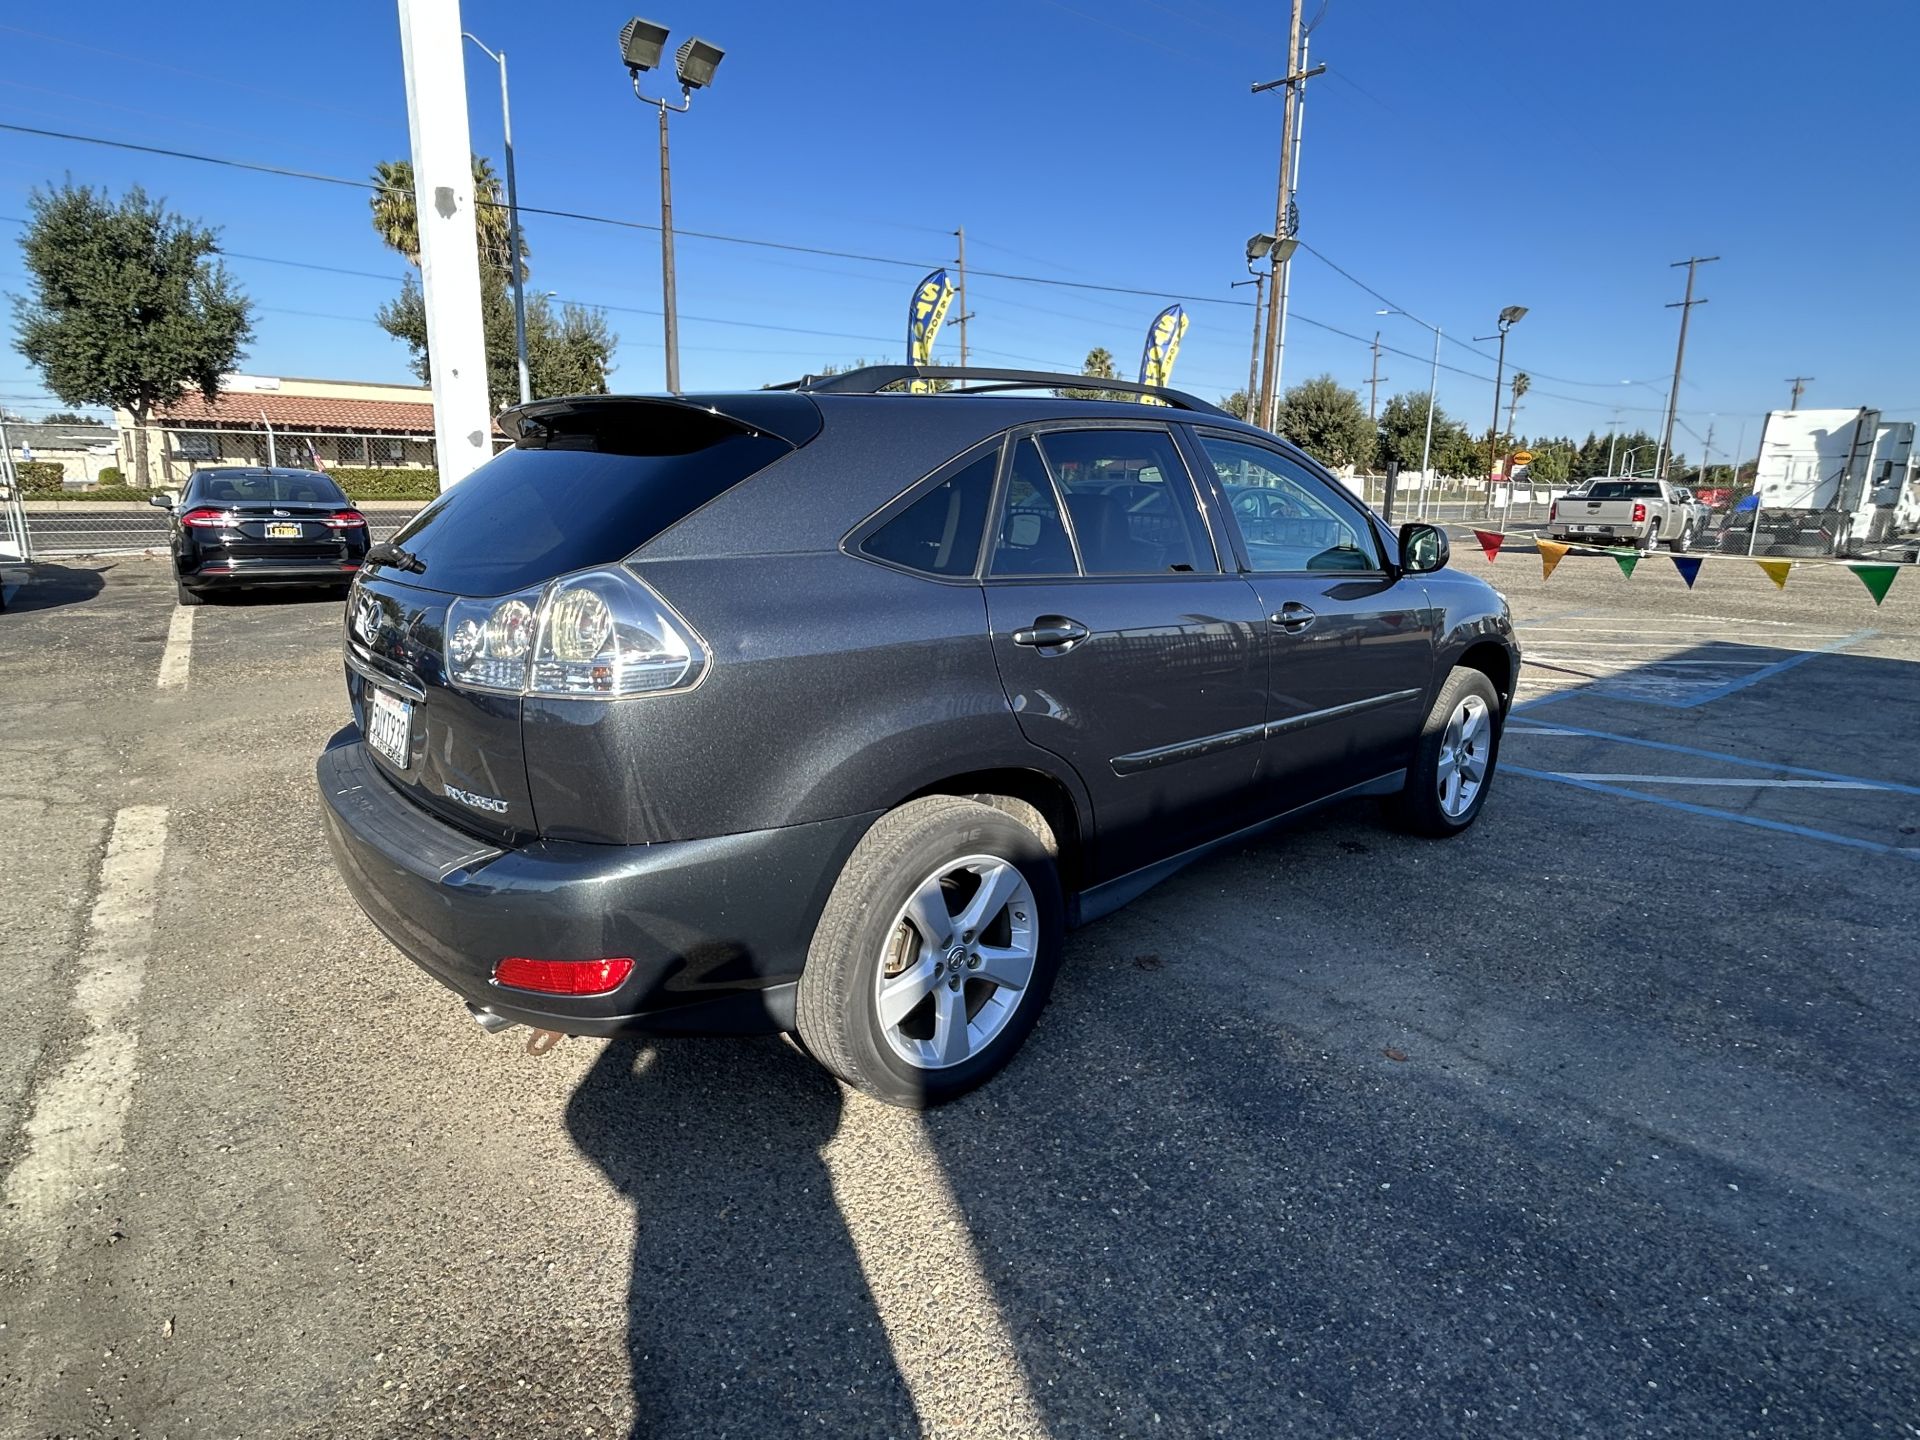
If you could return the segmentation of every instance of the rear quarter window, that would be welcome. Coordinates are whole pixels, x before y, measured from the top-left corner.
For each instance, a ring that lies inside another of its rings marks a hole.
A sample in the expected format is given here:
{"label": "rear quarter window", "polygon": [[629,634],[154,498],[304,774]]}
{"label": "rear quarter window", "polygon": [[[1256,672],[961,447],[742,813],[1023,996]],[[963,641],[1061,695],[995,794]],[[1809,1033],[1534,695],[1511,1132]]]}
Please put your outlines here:
{"label": "rear quarter window", "polygon": [[975,571],[992,495],[999,454],[997,445],[919,497],[869,534],[858,547],[868,557],[924,573],[947,577],[970,577]]}

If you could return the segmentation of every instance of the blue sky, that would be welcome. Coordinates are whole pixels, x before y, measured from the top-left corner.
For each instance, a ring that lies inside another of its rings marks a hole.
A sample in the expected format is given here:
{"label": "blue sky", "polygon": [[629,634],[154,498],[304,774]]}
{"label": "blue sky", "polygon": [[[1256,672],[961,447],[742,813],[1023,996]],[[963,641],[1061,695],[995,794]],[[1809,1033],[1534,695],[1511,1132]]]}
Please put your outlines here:
{"label": "blue sky", "polygon": [[[1301,193],[1302,239],[1394,303],[1446,329],[1440,403],[1478,429],[1491,407],[1492,346],[1466,347],[1506,304],[1529,305],[1507,355],[1535,377],[1516,427],[1533,435],[1655,423],[1671,368],[1684,256],[1706,254],[1683,387],[1679,447],[1692,454],[1711,423],[1718,454],[1757,441],[1759,415],[1787,402],[1786,376],[1814,375],[1805,402],[1920,416],[1916,305],[1913,56],[1920,47],[1920,7],[1890,1],[1809,10],[1773,0],[1630,7],[1454,0],[1425,4],[1329,0],[1312,51],[1331,71],[1309,87]],[[1284,71],[1284,6],[1220,0],[977,0],[965,5],[648,0],[647,17],[728,48],[717,82],[673,128],[678,227],[910,261],[861,263],[683,237],[678,246],[683,379],[688,389],[760,384],[859,356],[899,356],[910,285],[968,230],[974,350],[981,363],[1077,367],[1089,346],[1107,345],[1130,374],[1161,294],[1245,302],[1244,238],[1271,225],[1281,103],[1247,87]],[[41,7],[0,20],[0,120],[352,177],[408,150],[395,6],[370,0],[301,7],[151,6],[104,0],[86,12]],[[234,269],[260,307],[251,371],[404,381],[406,352],[368,321],[404,269],[369,228],[362,192],[0,131],[0,216],[23,216],[29,187],[65,176],[118,189],[137,180],[222,233]],[[617,58],[618,7],[466,0],[465,26],[510,55],[522,202],[648,222],[659,217],[652,112],[635,104]],[[1285,378],[1367,379],[1370,351],[1311,320],[1412,353],[1383,357],[1383,392],[1426,388],[1431,336],[1310,255],[1296,260]],[[530,216],[535,288],[610,306],[659,310],[659,241],[649,232]],[[1174,382],[1211,396],[1245,385],[1252,315],[1243,303],[1187,302],[1192,321]],[[662,384],[658,314],[617,311],[619,390]],[[498,158],[497,84],[489,61],[473,51],[467,73],[474,147]],[[0,353],[0,403],[31,413],[52,404],[10,346]],[[1141,288],[1133,297],[987,277],[989,271]],[[0,290],[22,287],[15,226],[0,224]]]}

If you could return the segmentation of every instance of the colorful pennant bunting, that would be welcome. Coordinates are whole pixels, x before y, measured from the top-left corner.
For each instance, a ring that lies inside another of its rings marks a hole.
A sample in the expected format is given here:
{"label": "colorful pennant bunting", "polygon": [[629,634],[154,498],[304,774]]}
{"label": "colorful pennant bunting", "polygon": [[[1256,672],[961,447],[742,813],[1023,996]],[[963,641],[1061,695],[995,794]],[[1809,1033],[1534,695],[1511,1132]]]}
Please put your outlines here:
{"label": "colorful pennant bunting", "polygon": [[1898,572],[1898,566],[1890,563],[1866,563],[1850,562],[1847,567],[1859,578],[1873,596],[1877,607],[1883,602]]}
{"label": "colorful pennant bunting", "polygon": [[1472,532],[1484,551],[1490,563],[1496,560],[1505,538],[1504,533],[1474,529]]}
{"label": "colorful pennant bunting", "polygon": [[1670,557],[1689,589],[1693,588],[1703,565],[1703,558],[1699,556],[1674,554]]}
{"label": "colorful pennant bunting", "polygon": [[1615,549],[1610,552],[1626,578],[1631,578],[1642,554],[1637,550],[1623,550]]}
{"label": "colorful pennant bunting", "polygon": [[1793,562],[1785,560],[1768,560],[1762,559],[1754,561],[1775,584],[1777,588],[1784,590]]}
{"label": "colorful pennant bunting", "polygon": [[1541,538],[1536,540],[1542,563],[1543,580],[1550,577],[1560,561],[1572,547],[1566,544]]}

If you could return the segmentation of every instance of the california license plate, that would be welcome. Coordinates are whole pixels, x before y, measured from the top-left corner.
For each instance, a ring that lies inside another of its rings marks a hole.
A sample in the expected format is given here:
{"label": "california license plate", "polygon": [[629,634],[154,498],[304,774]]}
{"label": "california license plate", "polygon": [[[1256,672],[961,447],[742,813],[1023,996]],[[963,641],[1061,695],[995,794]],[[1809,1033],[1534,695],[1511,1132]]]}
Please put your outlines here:
{"label": "california license plate", "polygon": [[406,768],[409,762],[411,733],[411,704],[379,688],[369,687],[367,717],[368,721],[367,738],[374,749],[398,768]]}
{"label": "california license plate", "polygon": [[297,523],[283,523],[268,523],[265,528],[266,538],[287,539],[296,539],[301,537],[303,527]]}

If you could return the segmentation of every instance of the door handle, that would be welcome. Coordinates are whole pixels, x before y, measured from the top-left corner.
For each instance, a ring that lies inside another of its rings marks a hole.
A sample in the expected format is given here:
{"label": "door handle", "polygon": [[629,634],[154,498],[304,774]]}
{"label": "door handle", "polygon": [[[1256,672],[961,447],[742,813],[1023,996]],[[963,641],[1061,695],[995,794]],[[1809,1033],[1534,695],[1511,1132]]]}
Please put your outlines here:
{"label": "door handle", "polygon": [[1292,633],[1298,633],[1310,627],[1317,618],[1316,612],[1304,605],[1297,602],[1289,601],[1282,605],[1279,611],[1270,616],[1270,623]]}
{"label": "door handle", "polygon": [[1011,637],[1014,644],[1026,647],[1065,650],[1091,635],[1089,629],[1079,622],[1063,616],[1042,616],[1037,618],[1030,627],[1015,631]]}

